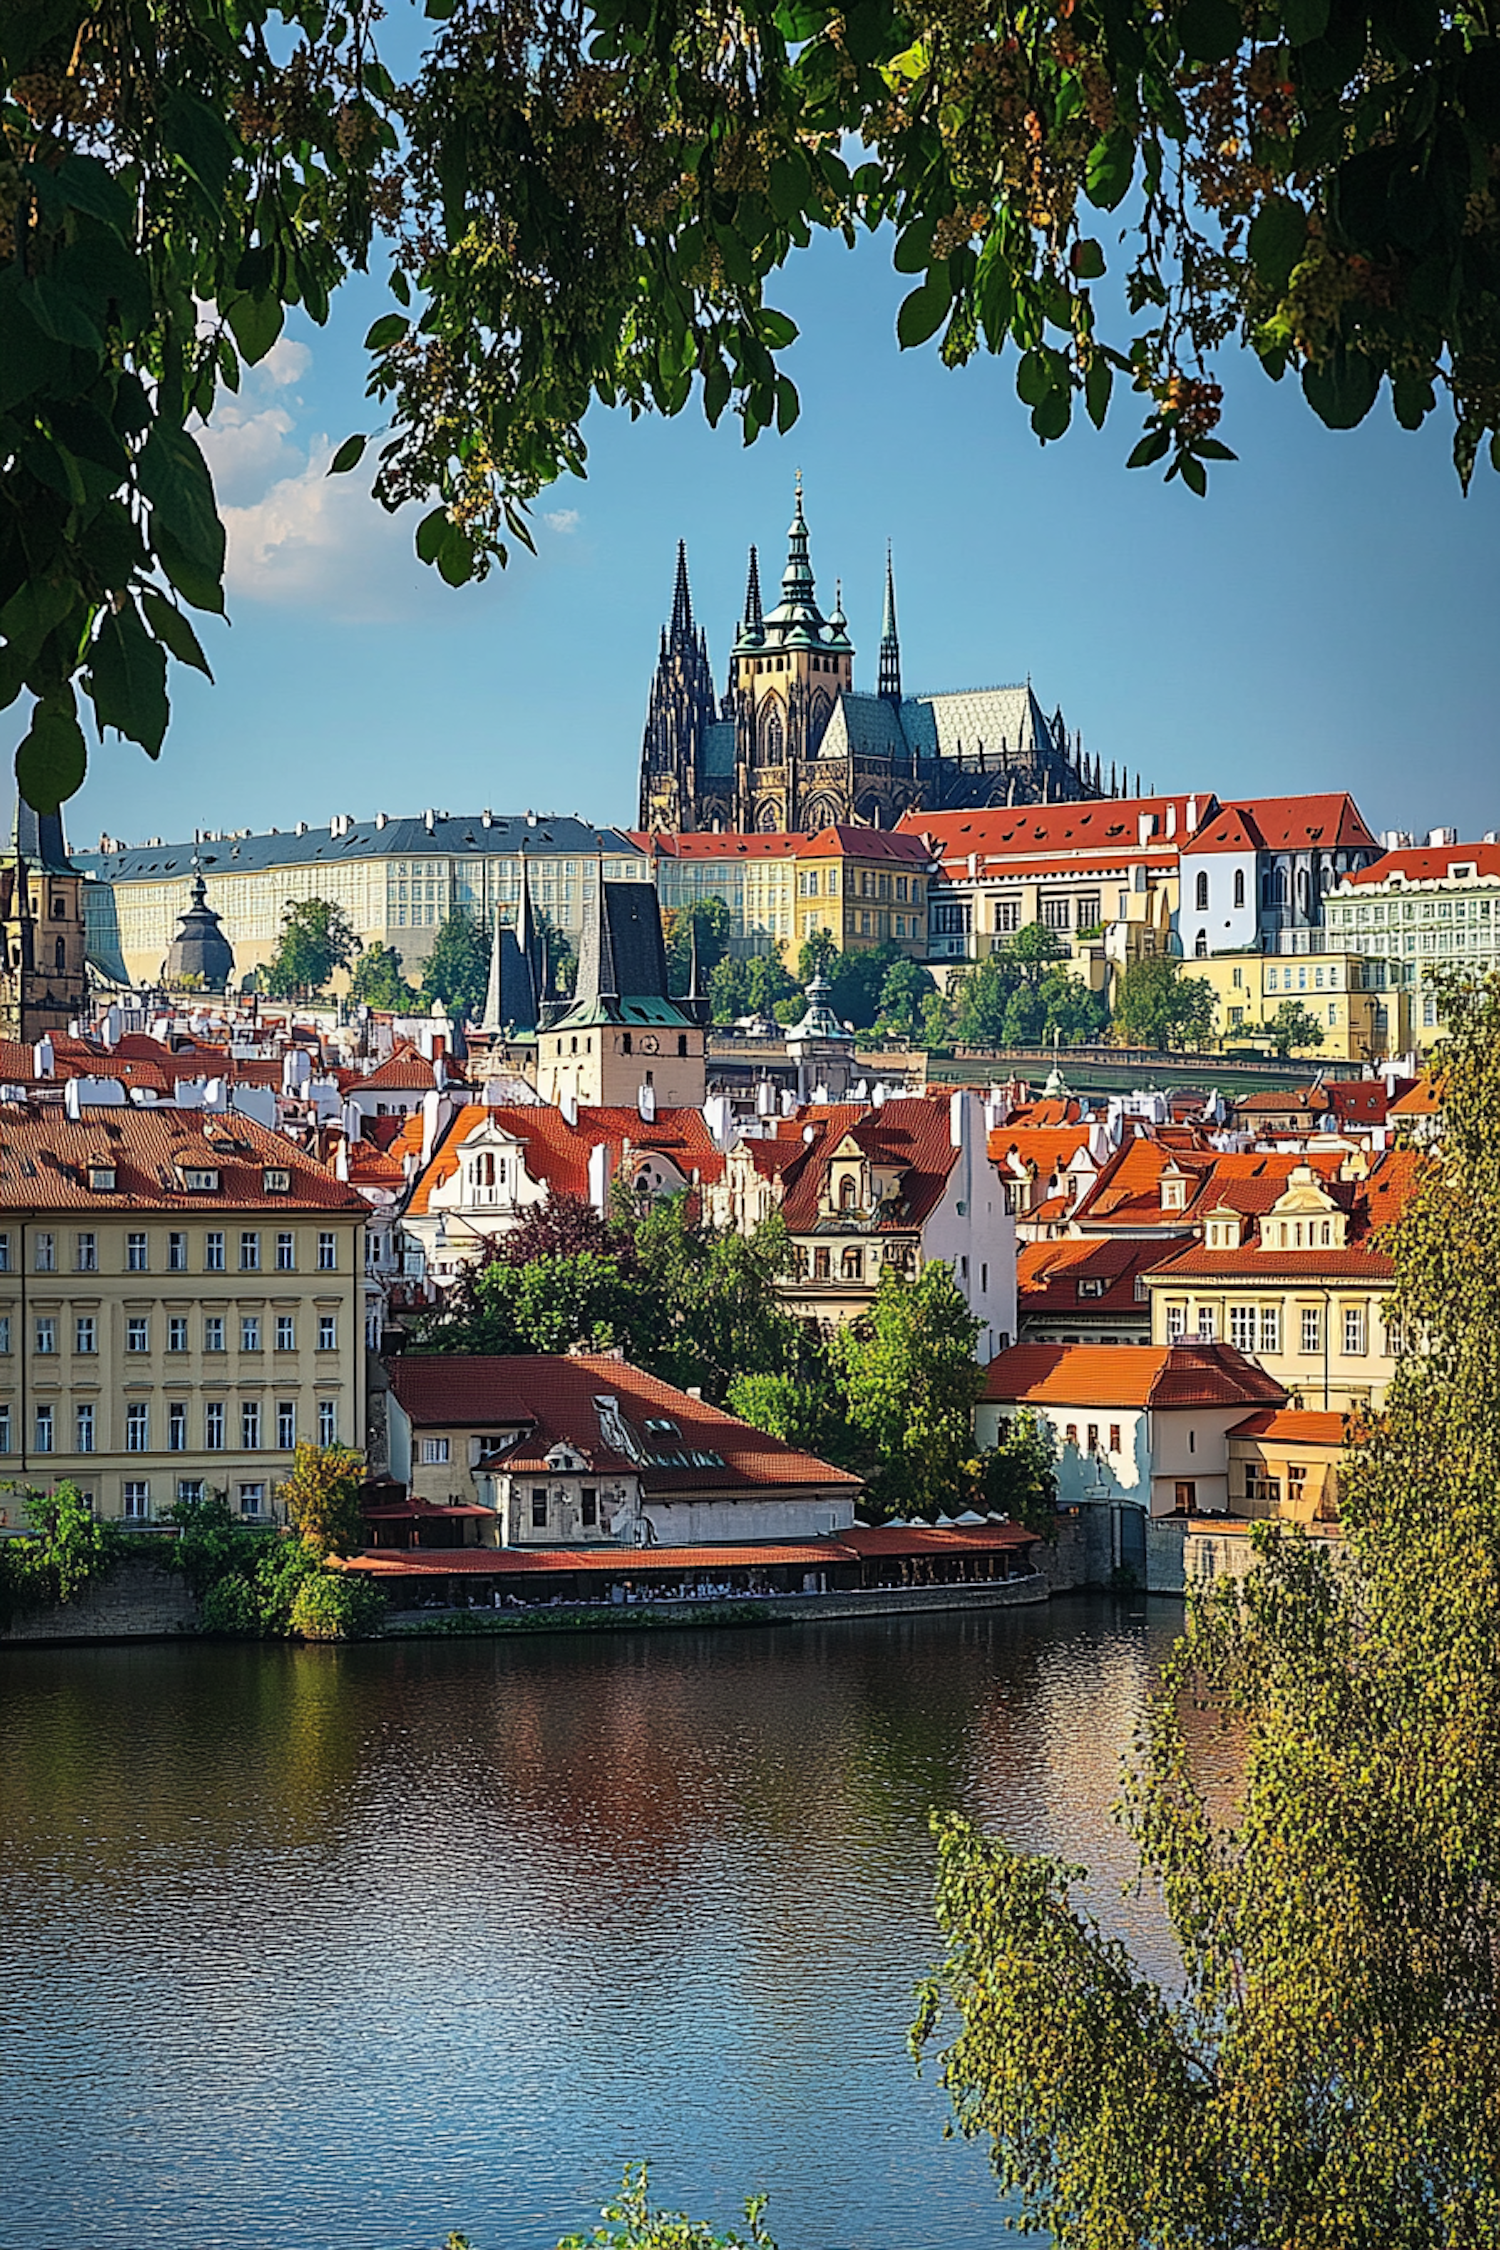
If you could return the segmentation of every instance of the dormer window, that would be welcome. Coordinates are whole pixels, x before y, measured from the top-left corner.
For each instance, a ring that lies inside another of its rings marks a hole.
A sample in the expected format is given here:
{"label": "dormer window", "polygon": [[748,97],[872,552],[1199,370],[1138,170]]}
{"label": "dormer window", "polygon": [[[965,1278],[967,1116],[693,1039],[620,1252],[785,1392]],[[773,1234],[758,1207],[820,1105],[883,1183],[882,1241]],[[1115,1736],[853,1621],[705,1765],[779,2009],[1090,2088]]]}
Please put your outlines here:
{"label": "dormer window", "polygon": [[113,1165],[101,1163],[91,1163],[88,1168],[88,1184],[91,1192],[112,1193],[116,1188],[116,1170]]}
{"label": "dormer window", "polygon": [[1185,1209],[1186,1183],[1180,1176],[1163,1176],[1160,1193],[1161,1209],[1165,1212],[1180,1212]]}
{"label": "dormer window", "polygon": [[197,1166],[183,1167],[181,1176],[185,1192],[214,1194],[219,1191],[220,1175],[217,1169]]}
{"label": "dormer window", "polygon": [[857,1208],[858,1194],[858,1182],[853,1173],[844,1173],[839,1185],[839,1208],[844,1211],[852,1211]]}
{"label": "dormer window", "polygon": [[284,1167],[265,1167],[263,1174],[263,1189],[266,1194],[285,1194],[290,1192],[291,1178],[289,1170]]}
{"label": "dormer window", "polygon": [[1077,1281],[1077,1295],[1079,1299],[1102,1297],[1105,1288],[1102,1277],[1083,1277]]}

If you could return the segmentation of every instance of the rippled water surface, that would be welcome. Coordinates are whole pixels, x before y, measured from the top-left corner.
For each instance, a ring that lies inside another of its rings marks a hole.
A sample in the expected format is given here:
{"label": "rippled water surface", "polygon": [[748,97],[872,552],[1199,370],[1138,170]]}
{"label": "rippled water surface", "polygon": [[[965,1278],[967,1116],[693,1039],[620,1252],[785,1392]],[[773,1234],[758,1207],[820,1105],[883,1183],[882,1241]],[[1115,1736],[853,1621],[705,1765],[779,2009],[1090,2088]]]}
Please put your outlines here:
{"label": "rippled water surface", "polygon": [[1160,1936],[1148,1903],[1120,1898],[1123,1841],[1108,1819],[1121,1754],[1177,1620],[1171,1607],[1099,1599],[1023,1611],[693,1634],[314,1649],[178,1646],[0,1653],[0,2239],[38,2250],[157,2245],[422,2250],[462,2226],[480,2250],[536,2250],[589,2223],[628,2157],[649,2155],[662,2199],[726,2222],[747,2190],[766,2188],[781,2250],[972,2250],[1007,2240],[981,2150],[942,2140],[943,2101],[904,2055],[912,1983],[932,1958],[930,1806],[966,1808],[1024,1845],[1060,1851],[1094,1869],[1097,1910],[1154,1952]]}

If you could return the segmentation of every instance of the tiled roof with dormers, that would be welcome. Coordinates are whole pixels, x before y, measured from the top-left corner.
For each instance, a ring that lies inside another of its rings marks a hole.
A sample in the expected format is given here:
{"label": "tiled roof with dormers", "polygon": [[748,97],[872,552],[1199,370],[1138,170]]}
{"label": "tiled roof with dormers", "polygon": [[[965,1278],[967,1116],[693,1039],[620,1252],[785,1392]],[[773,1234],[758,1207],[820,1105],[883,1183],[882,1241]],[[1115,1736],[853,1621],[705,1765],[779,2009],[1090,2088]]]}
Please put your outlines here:
{"label": "tiled roof with dormers", "polygon": [[824,1207],[824,1192],[834,1152],[849,1137],[873,1166],[900,1174],[900,1189],[894,1203],[883,1206],[877,1215],[859,1214],[860,1232],[906,1232],[924,1225],[939,1203],[959,1152],[952,1144],[949,1099],[944,1095],[895,1097],[878,1109],[852,1104],[805,1109],[795,1129],[811,1132],[802,1162],[787,1169],[782,1215],[793,1234],[848,1230],[850,1215],[829,1213]]}
{"label": "tiled roof with dormers", "polygon": [[1236,801],[1219,807],[1183,845],[1193,853],[1209,851],[1251,851],[1292,852],[1319,850],[1379,849],[1377,843],[1348,792],[1329,793]]}
{"label": "tiled roof with dormers", "polygon": [[907,813],[897,827],[924,837],[949,869],[966,865],[971,854],[978,857],[981,872],[1023,872],[1016,862],[1029,863],[1025,871],[1045,872],[1049,866],[1076,873],[1140,859],[1173,861],[1188,839],[1190,810],[1201,821],[1203,810],[1217,804],[1210,793],[1196,795],[1093,800],[1055,805]]}
{"label": "tiled roof with dormers", "polygon": [[619,1107],[581,1107],[576,1125],[569,1125],[561,1110],[541,1104],[491,1109],[474,1103],[462,1106],[413,1190],[409,1208],[414,1216],[426,1215],[433,1191],[458,1172],[461,1149],[472,1133],[487,1122],[523,1144],[527,1173],[557,1193],[583,1197],[589,1193],[589,1151],[601,1143],[609,1147],[612,1172],[619,1169],[628,1145],[631,1156],[656,1152],[669,1159],[689,1182],[695,1169],[701,1181],[715,1181],[722,1175],[724,1159],[698,1109],[664,1109],[648,1122],[636,1110]]}
{"label": "tiled roof with dormers", "polygon": [[[1148,1306],[1136,1296],[1136,1278],[1175,1253],[1176,1239],[1165,1241],[1135,1238],[1066,1238],[1057,1241],[1025,1243],[1019,1247],[1017,1264],[1018,1316],[1024,1322],[1028,1317],[1149,1320]],[[1080,1293],[1081,1282],[1099,1285],[1097,1293]]]}
{"label": "tiled roof with dormers", "polygon": [[[295,1143],[236,1113],[206,1116],[203,1112],[116,1106],[89,1110],[81,1120],[70,1119],[56,1106],[0,1104],[0,1209],[15,1211],[276,1210],[303,1206],[364,1213],[363,1199]],[[191,1191],[182,1182],[188,1167],[217,1172],[219,1185],[215,1191]],[[89,1187],[90,1167],[113,1166],[116,1184],[112,1191]],[[291,1182],[288,1192],[265,1189],[266,1170],[286,1171]]]}
{"label": "tiled roof with dormers", "polygon": [[[811,1488],[856,1493],[862,1481],[609,1354],[487,1356],[407,1354],[388,1362],[391,1388],[414,1427],[502,1432],[488,1458],[496,1469],[539,1467],[553,1446],[563,1442],[577,1449],[596,1472],[639,1474],[645,1496],[671,1497],[687,1491],[767,1493]],[[631,1451],[613,1445],[598,1399],[614,1399]],[[509,1444],[502,1434],[511,1428],[520,1434]]]}

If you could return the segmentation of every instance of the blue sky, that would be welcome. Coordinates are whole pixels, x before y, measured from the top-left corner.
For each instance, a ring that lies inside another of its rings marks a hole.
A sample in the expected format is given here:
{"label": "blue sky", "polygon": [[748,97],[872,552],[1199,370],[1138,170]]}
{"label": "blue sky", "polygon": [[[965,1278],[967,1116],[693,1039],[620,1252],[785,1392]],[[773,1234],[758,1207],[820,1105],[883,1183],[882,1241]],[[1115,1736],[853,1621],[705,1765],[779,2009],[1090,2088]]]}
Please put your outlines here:
{"label": "blue sky", "polygon": [[1215,472],[1207,503],[1122,465],[1140,424],[1130,397],[1101,437],[1085,424],[1043,450],[1032,436],[1007,361],[945,372],[931,347],[903,356],[894,346],[894,311],[909,283],[890,272],[888,237],[852,253],[826,242],[797,259],[774,294],[804,331],[791,359],[804,413],[792,435],[743,448],[735,424],[709,432],[696,405],[673,423],[594,413],[589,478],[559,486],[539,504],[538,555],[456,594],[411,557],[412,512],[393,522],[369,500],[360,477],[324,480],[329,449],[367,421],[359,338],[383,299],[373,281],[348,292],[324,332],[298,324],[217,418],[208,444],[230,527],[230,625],[204,632],[218,685],[175,670],[173,723],[158,766],[111,737],[67,816],[73,841],[325,821],[335,812],[535,809],[633,819],[641,724],[657,633],[669,606],[675,540],[687,538],[695,600],[721,682],[753,538],[773,580],[782,563],[795,467],[802,466],[820,593],[842,575],[861,685],[873,686],[884,546],[894,541],[905,679],[917,691],[1031,679],[1098,753],[1161,787],[1248,795],[1347,786],[1376,827],[1457,826],[1466,837],[1500,825],[1499,477],[1482,467],[1466,502],[1453,477],[1445,428],[1402,434],[1384,400],[1356,433],[1323,432],[1292,390],[1228,355],[1226,437],[1242,459]]}

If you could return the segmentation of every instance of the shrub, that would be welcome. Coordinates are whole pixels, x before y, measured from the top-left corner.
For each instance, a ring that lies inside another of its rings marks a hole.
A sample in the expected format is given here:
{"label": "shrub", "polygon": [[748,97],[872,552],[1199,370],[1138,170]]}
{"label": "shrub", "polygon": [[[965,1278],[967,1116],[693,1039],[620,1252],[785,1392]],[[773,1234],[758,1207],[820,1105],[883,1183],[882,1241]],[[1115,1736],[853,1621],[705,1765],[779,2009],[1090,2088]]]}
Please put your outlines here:
{"label": "shrub", "polygon": [[290,1631],[308,1641],[335,1641],[377,1637],[384,1619],[384,1601],[378,1591],[353,1574],[324,1570],[304,1579],[291,1606]]}

